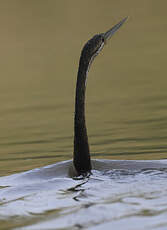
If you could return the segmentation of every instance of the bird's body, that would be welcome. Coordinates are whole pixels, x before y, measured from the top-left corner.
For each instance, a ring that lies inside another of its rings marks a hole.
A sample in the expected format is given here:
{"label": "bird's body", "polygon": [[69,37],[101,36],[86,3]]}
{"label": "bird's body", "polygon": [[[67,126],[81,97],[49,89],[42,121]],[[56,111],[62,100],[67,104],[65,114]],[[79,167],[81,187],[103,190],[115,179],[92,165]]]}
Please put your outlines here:
{"label": "bird's body", "polygon": [[79,63],[79,67],[78,71],[76,88],[75,107],[74,131],[74,152],[73,161],[75,169],[78,175],[86,175],[90,173],[92,168],[91,164],[89,146],[86,126],[85,115],[85,100],[86,82],[89,69],[91,64],[94,59],[102,49],[103,47],[110,38],[120,27],[126,20],[128,18],[125,18],[117,24],[111,29],[105,33],[98,34],[96,35],[86,43],[82,50],[80,59]]}

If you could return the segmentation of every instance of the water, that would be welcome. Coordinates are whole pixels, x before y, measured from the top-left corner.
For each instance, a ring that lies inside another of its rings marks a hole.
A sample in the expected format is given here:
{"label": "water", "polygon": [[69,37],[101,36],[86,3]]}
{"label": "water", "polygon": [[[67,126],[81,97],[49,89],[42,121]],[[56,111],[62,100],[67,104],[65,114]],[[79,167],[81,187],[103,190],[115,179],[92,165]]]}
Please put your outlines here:
{"label": "water", "polygon": [[[0,71],[0,127],[0,183],[1,187],[0,220],[0,229],[79,229],[83,228],[96,229],[150,229],[162,230],[166,228],[166,195],[167,191],[166,182],[166,169],[157,168],[129,169],[97,168],[89,180],[74,180],[68,177],[67,168],[55,171],[55,167],[50,166],[49,178],[43,168],[38,168],[71,159],[73,148],[73,115],[75,82],[80,51],[83,44],[97,32],[104,32],[121,19],[129,15],[129,20],[117,33],[95,61],[90,70],[87,88],[87,110],[86,115],[92,158],[128,160],[159,160],[166,164],[167,143],[167,109],[166,102],[167,98],[166,83],[166,6],[166,2],[146,1],[134,2],[128,1],[124,2],[105,1],[107,2],[87,1],[82,2],[75,1],[68,3],[64,1],[31,1],[25,2],[15,1],[11,2],[5,1],[0,8],[0,26],[1,30],[0,43],[1,52],[0,57],[1,66]],[[28,176],[31,169],[35,169],[33,178]],[[42,172],[40,178],[38,172]],[[136,164],[132,161],[131,166]]]}
{"label": "water", "polygon": [[[93,170],[90,178],[79,179],[73,179],[68,176],[67,169],[71,163],[68,161],[22,173],[14,174],[0,179],[0,184],[4,187],[0,191],[1,202],[0,211],[1,219],[10,219],[13,224],[13,229],[92,229],[105,229],[112,228],[121,229],[124,225],[124,229],[162,229],[166,227],[167,203],[166,199],[167,191],[166,181],[167,177],[167,161],[145,161],[148,165],[153,163],[158,165],[163,165],[161,169],[138,169],[143,166],[143,162],[138,161],[138,167],[133,161],[123,162],[125,161],[105,161],[95,162],[102,166],[100,170]],[[104,166],[106,164],[110,165],[111,162],[113,163],[111,170],[107,170]],[[126,164],[135,165],[134,169],[123,166]],[[116,166],[123,164],[121,169],[116,169]],[[2,226],[8,226],[7,222],[2,222]]]}

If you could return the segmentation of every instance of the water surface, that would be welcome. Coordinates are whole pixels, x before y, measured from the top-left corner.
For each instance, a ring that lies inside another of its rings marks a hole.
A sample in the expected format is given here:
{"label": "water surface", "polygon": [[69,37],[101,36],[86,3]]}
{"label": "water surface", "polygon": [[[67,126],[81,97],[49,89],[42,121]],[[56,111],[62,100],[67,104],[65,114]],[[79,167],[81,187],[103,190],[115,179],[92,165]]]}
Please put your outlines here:
{"label": "water surface", "polygon": [[[154,168],[150,169],[137,167],[126,167],[125,164],[134,166],[134,161],[113,161],[111,170],[102,167],[107,163],[109,166],[109,160],[96,162],[102,166],[100,170],[92,170],[92,175],[88,178],[84,178],[79,180],[70,178],[66,173],[66,169],[70,162],[64,162],[38,169],[22,173],[14,174],[10,176],[0,178],[1,189],[0,194],[1,199],[0,212],[1,219],[3,219],[2,226],[9,226],[13,223],[13,229],[97,229],[107,229],[113,227],[117,229],[131,229],[161,229],[166,226],[167,204],[166,200],[167,190],[166,182],[167,176],[167,160],[155,161],[149,161],[158,165],[163,164],[162,168]],[[118,169],[113,165],[117,166],[122,164],[122,169]],[[144,164],[148,161],[143,162],[139,161],[140,165]],[[10,219],[10,223],[5,222]]]}
{"label": "water surface", "polygon": [[[115,35],[94,62],[90,71],[87,87],[87,95],[86,112],[88,131],[92,157],[104,159],[161,160],[165,162],[167,150],[167,108],[166,104],[167,96],[166,59],[167,55],[166,48],[167,33],[166,28],[166,10],[167,4],[163,1],[116,1],[87,1],[81,2],[75,1],[67,3],[66,1],[16,1],[10,1],[0,2],[0,48],[1,52],[0,57],[0,127],[0,180],[7,183],[18,173],[63,161],[72,158],[73,146],[73,122],[75,85],[78,62],[81,49],[84,43],[96,33],[104,32],[121,19],[128,15],[129,20]],[[2,187],[1,194],[6,201],[1,200],[0,210],[3,229],[12,229],[16,228],[29,229],[58,229],[86,228],[107,229],[112,227],[116,229],[131,229],[137,221],[136,229],[165,229],[166,223],[166,170],[155,169],[133,172],[112,169],[106,172],[97,170],[86,183],[62,176],[58,178],[46,178],[41,181],[38,177],[31,185],[19,184],[15,183],[6,188]]]}

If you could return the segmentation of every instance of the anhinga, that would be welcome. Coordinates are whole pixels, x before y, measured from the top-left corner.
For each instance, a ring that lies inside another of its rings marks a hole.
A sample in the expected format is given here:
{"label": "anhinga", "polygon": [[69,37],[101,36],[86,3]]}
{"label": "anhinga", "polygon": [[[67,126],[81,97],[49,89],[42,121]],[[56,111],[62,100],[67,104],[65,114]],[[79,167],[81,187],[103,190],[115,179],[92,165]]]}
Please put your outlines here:
{"label": "anhinga", "polygon": [[74,132],[74,152],[73,161],[75,169],[76,170],[78,175],[86,175],[90,173],[91,171],[91,163],[90,156],[88,139],[86,127],[85,116],[85,100],[86,82],[89,69],[91,64],[94,59],[102,49],[103,47],[111,37],[122,25],[126,20],[128,18],[126,17],[113,27],[105,33],[98,34],[96,35],[86,43],[82,50],[80,59],[79,64],[77,79],[76,89],[75,106]]}

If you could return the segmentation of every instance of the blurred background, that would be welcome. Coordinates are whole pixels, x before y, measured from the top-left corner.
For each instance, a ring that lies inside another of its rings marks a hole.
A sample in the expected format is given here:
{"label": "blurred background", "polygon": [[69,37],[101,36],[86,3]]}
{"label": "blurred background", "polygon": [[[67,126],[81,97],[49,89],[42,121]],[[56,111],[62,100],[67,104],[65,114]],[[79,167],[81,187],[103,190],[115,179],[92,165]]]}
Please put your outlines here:
{"label": "blurred background", "polygon": [[167,51],[166,47],[167,33],[167,16],[166,12],[167,4],[164,0],[132,1],[108,0],[102,1],[98,0],[86,1],[28,0],[6,0],[0,2],[0,144],[0,176],[31,169],[71,158],[73,150],[73,126],[75,85],[79,58],[82,47],[94,34],[104,32],[120,21],[123,17],[129,16],[128,20],[113,37],[93,63],[89,75],[86,100],[86,115],[91,153],[94,158],[119,159],[165,159],[167,152],[167,116],[166,63]]}

